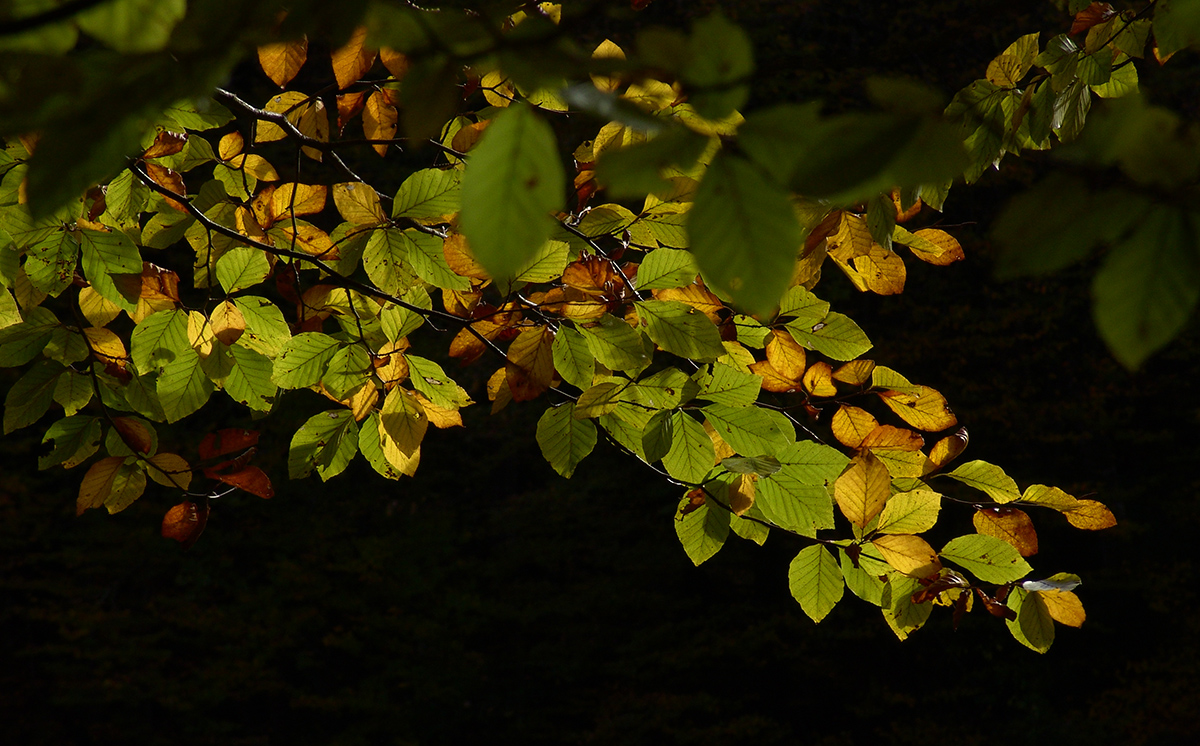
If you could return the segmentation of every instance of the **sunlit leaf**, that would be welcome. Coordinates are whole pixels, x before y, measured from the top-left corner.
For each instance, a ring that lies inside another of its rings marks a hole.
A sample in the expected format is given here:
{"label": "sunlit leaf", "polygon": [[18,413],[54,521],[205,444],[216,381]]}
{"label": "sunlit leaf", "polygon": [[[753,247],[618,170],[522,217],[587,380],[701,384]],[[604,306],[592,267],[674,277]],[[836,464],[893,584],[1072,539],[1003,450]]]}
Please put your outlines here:
{"label": "sunlit leaf", "polygon": [[837,559],[826,549],[819,545],[812,545],[802,550],[792,561],[789,566],[789,586],[793,596],[800,604],[805,613],[816,623],[824,619],[842,597],[845,585]]}
{"label": "sunlit leaf", "polygon": [[941,557],[963,567],[981,580],[994,583],[1005,583],[1018,580],[1033,570],[1013,545],[995,537],[977,534],[958,537],[947,543],[939,553]]}
{"label": "sunlit leaf", "polygon": [[1027,514],[1015,508],[1005,507],[977,509],[972,520],[977,532],[1001,539],[1013,545],[1024,558],[1037,553],[1038,549],[1037,535],[1032,522]]}
{"label": "sunlit leaf", "polygon": [[963,464],[945,475],[983,492],[1000,504],[1020,499],[1021,494],[1014,480],[1010,477],[999,467],[984,461],[977,460]]}
{"label": "sunlit leaf", "polygon": [[547,408],[539,420],[536,432],[537,441],[543,455],[555,471],[564,477],[570,478],[580,461],[590,453],[594,447],[597,439],[597,432],[594,423],[588,419],[576,419],[573,415],[574,403],[568,403],[560,406]]}
{"label": "sunlit leaf", "polygon": [[711,505],[705,500],[703,491],[694,490],[684,497],[680,503],[675,515],[675,531],[688,557],[697,566],[713,556],[723,545],[728,535],[730,527],[730,514],[722,508]]}
{"label": "sunlit leaf", "polygon": [[942,495],[927,489],[918,489],[893,495],[887,501],[877,524],[877,530],[882,533],[891,534],[916,534],[929,530],[936,524],[941,504]]}
{"label": "sunlit leaf", "polygon": [[872,543],[887,563],[901,573],[913,577],[924,578],[937,574],[942,567],[937,554],[930,545],[918,536],[903,534],[894,534],[877,537]]}
{"label": "sunlit leaf", "polygon": [[891,478],[885,466],[872,454],[868,452],[855,457],[848,469],[839,476],[834,485],[834,495],[840,509],[850,522],[862,528],[883,510],[884,505],[890,494]]}

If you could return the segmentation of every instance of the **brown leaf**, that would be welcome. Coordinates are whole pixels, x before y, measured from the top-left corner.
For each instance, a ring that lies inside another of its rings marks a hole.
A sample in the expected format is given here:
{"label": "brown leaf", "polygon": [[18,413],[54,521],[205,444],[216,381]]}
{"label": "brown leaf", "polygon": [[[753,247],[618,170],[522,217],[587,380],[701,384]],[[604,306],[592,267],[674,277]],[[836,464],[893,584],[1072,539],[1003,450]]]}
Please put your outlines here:
{"label": "brown leaf", "polygon": [[270,480],[262,470],[253,466],[248,466],[236,471],[213,475],[214,478],[226,484],[236,487],[259,497],[266,499],[273,497],[274,493]]}
{"label": "brown leaf", "polygon": [[113,426],[119,433],[122,442],[132,450],[145,454],[149,454],[154,444],[150,433],[146,426],[134,419],[127,417],[115,417],[111,420]]}
{"label": "brown leaf", "polygon": [[365,47],[365,43],[367,36],[367,30],[365,26],[357,27],[348,42],[342,47],[332,52],[332,64],[339,90],[343,90],[357,81],[372,67],[376,57],[376,51]]}
{"label": "brown leaf", "polygon": [[681,519],[697,509],[705,505],[706,500],[706,496],[703,489],[695,489],[688,492],[686,496],[689,502],[680,511],[679,519]]}
{"label": "brown leaf", "polygon": [[342,132],[351,119],[364,109],[367,97],[368,91],[359,91],[336,95],[337,111],[337,126],[339,133]]}
{"label": "brown leaf", "polygon": [[998,538],[1016,547],[1023,557],[1033,556],[1038,550],[1038,541],[1033,522],[1027,514],[1019,509],[1003,506],[1001,507],[988,507],[977,510],[973,517],[973,524],[977,533]]}
{"label": "brown leaf", "polygon": [[1116,12],[1109,3],[1092,2],[1088,7],[1076,14],[1069,32],[1070,35],[1075,35],[1084,31],[1109,19]]}
{"label": "brown leaf", "polygon": [[300,39],[261,46],[257,49],[260,65],[266,75],[277,85],[282,88],[296,76],[306,60],[308,43],[307,38],[302,36]]}
{"label": "brown leaf", "polygon": [[143,269],[141,277],[141,287],[140,298],[150,300],[169,300],[179,304],[180,300],[178,286],[180,277],[173,271],[162,268],[148,262],[143,262]]}
{"label": "brown leaf", "polygon": [[226,428],[207,434],[202,441],[198,449],[201,459],[210,460],[226,455],[240,452],[257,445],[260,432],[238,428]]}
{"label": "brown leaf", "polygon": [[81,514],[87,509],[100,507],[111,492],[113,480],[119,468],[123,465],[124,461],[122,457],[109,456],[94,463],[85,474],[81,483],[77,501],[77,515]]}
{"label": "brown leaf", "polygon": [[[363,127],[366,138],[372,140],[392,140],[396,135],[398,116],[397,110],[388,100],[387,96],[380,91],[375,91],[369,97],[363,111]],[[374,144],[371,146],[380,157],[386,154],[388,144]]]}
{"label": "brown leaf", "polygon": [[1014,610],[1007,606],[1000,600],[993,598],[976,586],[973,590],[983,603],[986,610],[995,617],[1002,618],[1008,620],[1016,620],[1017,614]]}
{"label": "brown leaf", "polygon": [[198,539],[205,528],[209,513],[209,505],[206,499],[199,503],[186,501],[173,507],[165,514],[162,524],[161,533],[163,537],[175,540],[181,543],[184,549],[190,548]]}
{"label": "brown leaf", "polygon": [[176,154],[182,151],[186,143],[188,135],[184,133],[179,133],[166,130],[160,130],[149,148],[142,155],[142,159],[147,160]]}
{"label": "brown leaf", "polygon": [[[186,197],[186,188],[182,175],[171,169],[163,167],[153,163],[146,163],[145,167],[147,174],[155,183],[173,193],[182,197]],[[179,201],[167,197],[167,203],[175,209],[181,212],[188,213],[186,207]]]}

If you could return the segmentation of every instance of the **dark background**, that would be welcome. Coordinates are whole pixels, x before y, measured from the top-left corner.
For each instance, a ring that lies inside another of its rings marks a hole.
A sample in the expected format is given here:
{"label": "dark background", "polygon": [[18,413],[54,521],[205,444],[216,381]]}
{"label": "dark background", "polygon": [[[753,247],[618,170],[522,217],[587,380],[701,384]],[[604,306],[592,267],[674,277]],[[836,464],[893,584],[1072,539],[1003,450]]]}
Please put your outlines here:
{"label": "dark background", "polygon": [[[285,481],[285,445],[300,421],[324,405],[303,393],[265,430],[260,464],[274,476],[278,495],[269,502],[241,494],[217,500],[207,532],[189,552],[158,536],[159,520],[174,497],[156,486],[124,513],[73,515],[79,472],[36,472],[37,433],[5,439],[0,508],[0,720],[8,743],[320,744],[563,743],[625,744],[926,743],[1192,744],[1200,737],[1195,536],[1200,507],[1196,473],[1200,347],[1193,328],[1134,375],[1118,368],[1099,341],[1090,319],[1087,265],[1050,278],[997,284],[986,230],[1008,193],[1032,180],[1047,159],[1033,155],[952,193],[942,220],[964,243],[967,261],[942,269],[910,260],[906,294],[890,298],[857,295],[831,268],[818,292],[856,320],[877,344],[872,357],[944,393],[972,435],[967,456],[1002,464],[1020,485],[1047,483],[1108,503],[1121,525],[1100,533],[1074,531],[1057,514],[1035,513],[1043,551],[1031,560],[1039,572],[1078,572],[1089,620],[1080,630],[1061,628],[1051,652],[1041,656],[1014,642],[1001,621],[975,611],[954,632],[944,609],[904,644],[894,638],[875,608],[848,596],[820,626],[813,625],[789,596],[785,568],[801,545],[775,533],[762,549],[734,538],[713,560],[695,569],[678,546],[671,521],[678,494],[649,470],[603,445],[565,482],[544,463],[532,435],[541,406],[517,406],[489,418],[483,405],[467,409],[467,429],[431,433],[417,478],[391,484],[361,463],[330,483]],[[1021,34],[1069,25],[1049,3],[978,2],[888,4],[853,2],[744,2],[725,5],[754,35],[761,73],[752,105],[820,95],[832,109],[858,106],[863,77],[885,71],[918,77],[950,94],[981,75],[988,60]],[[1162,72],[1140,65],[1155,97],[1188,111],[1186,52]],[[642,19],[677,23],[716,4],[657,1]],[[949,530],[970,531],[970,510],[946,509]]]}

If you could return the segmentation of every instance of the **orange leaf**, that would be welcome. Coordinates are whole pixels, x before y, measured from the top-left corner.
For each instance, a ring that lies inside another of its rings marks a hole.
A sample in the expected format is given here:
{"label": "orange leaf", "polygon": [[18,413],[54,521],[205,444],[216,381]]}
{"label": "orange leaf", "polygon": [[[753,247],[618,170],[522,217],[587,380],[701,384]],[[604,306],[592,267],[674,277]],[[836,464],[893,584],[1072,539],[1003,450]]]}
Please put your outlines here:
{"label": "orange leaf", "polygon": [[337,126],[340,133],[353,117],[363,110],[366,100],[368,91],[361,91],[342,94],[338,94],[336,97],[338,116],[337,121]]}
{"label": "orange leaf", "polygon": [[180,133],[163,130],[158,132],[154,141],[148,149],[143,153],[142,158],[146,160],[177,154],[183,150],[188,136],[186,133]]}
{"label": "orange leaf", "polygon": [[785,331],[773,330],[765,349],[767,360],[774,369],[781,377],[798,380],[802,377],[806,367],[806,349],[799,345],[791,335]]}
{"label": "orange leaf", "polygon": [[879,423],[871,414],[860,408],[848,405],[841,405],[833,417],[831,425],[834,436],[843,444],[851,448],[858,448],[863,442],[867,435],[879,427]]}
{"label": "orange leaf", "polygon": [[401,79],[405,76],[410,66],[409,60],[403,53],[384,47],[379,50],[379,58],[382,63],[395,79]]}
{"label": "orange leaf", "polygon": [[372,66],[376,57],[376,52],[364,46],[368,32],[364,25],[356,28],[348,42],[342,47],[332,52],[332,64],[339,90],[343,90],[359,80]]}
{"label": "orange leaf", "polygon": [[834,371],[832,376],[834,380],[858,386],[863,385],[870,381],[875,365],[873,360],[857,359],[846,363]]}
{"label": "orange leaf", "polygon": [[[395,137],[397,128],[398,112],[381,91],[376,91],[371,94],[366,103],[363,113],[363,127],[366,138],[370,140],[390,140]],[[372,148],[381,156],[385,156],[388,146],[385,144],[373,144]]]}
{"label": "orange leaf", "polygon": [[294,230],[285,220],[276,228],[282,235],[289,248],[293,248],[327,261],[335,261],[340,257],[338,248],[324,231],[314,225],[297,223]]}
{"label": "orange leaf", "polygon": [[[182,196],[186,196],[186,188],[182,176],[171,169],[163,167],[153,163],[145,163],[146,173],[155,183],[173,193]],[[187,212],[186,208],[181,202],[167,197],[167,203],[175,209],[181,212]]]}
{"label": "orange leaf", "polygon": [[247,466],[238,471],[213,475],[213,477],[222,482],[265,499],[271,498],[274,494],[273,488],[269,479],[265,473],[257,467]]}
{"label": "orange leaf", "polygon": [[179,276],[173,271],[162,268],[148,262],[143,262],[140,298],[150,300],[169,300],[179,304],[180,300],[178,288]]}
{"label": "orange leaf", "polygon": [[472,124],[463,127],[455,134],[451,144],[452,149],[460,153],[465,153],[471,150],[481,137],[483,132],[490,124],[491,120],[484,121]]}
{"label": "orange leaf", "polygon": [[924,446],[924,440],[922,436],[910,430],[889,425],[880,425],[865,436],[859,447],[877,450],[913,452],[921,450]]}
{"label": "orange leaf", "polygon": [[190,548],[197,540],[205,528],[209,513],[209,502],[205,500],[199,503],[186,501],[173,507],[165,514],[162,524],[161,533],[163,537],[175,540],[181,543],[184,549]]}
{"label": "orange leaf", "polygon": [[265,74],[277,85],[282,88],[295,77],[307,59],[307,36],[291,41],[265,45],[258,48],[258,59]]}
{"label": "orange leaf", "polygon": [[931,450],[929,458],[936,468],[942,468],[960,455],[968,445],[969,437],[965,427],[960,427],[956,432],[938,441]]}
{"label": "orange leaf", "polygon": [[734,514],[740,516],[745,514],[752,506],[755,500],[757,475],[751,474],[741,474],[730,483],[728,489],[728,502]]}
{"label": "orange leaf", "polygon": [[915,201],[907,210],[902,210],[901,195],[898,189],[892,191],[891,196],[897,212],[896,223],[901,225],[914,217],[920,212],[923,204],[919,196]]}
{"label": "orange leaf", "polygon": [[223,136],[219,142],[218,149],[218,157],[223,161],[227,161],[241,153],[244,146],[244,139],[241,133],[237,131],[233,131]]}
{"label": "orange leaf", "polygon": [[816,363],[809,367],[803,378],[803,384],[805,389],[814,396],[829,397],[836,396],[837,390],[832,381],[832,369],[830,365],[822,361]]}
{"label": "orange leaf", "polygon": [[869,451],[854,457],[849,466],[834,483],[834,496],[843,514],[855,525],[864,527],[877,515],[881,512],[890,494],[891,477],[884,464]]}
{"label": "orange leaf", "polygon": [[855,257],[852,261],[855,269],[862,279],[867,289],[879,295],[899,294],[903,291],[906,279],[906,268],[902,259],[894,251],[873,243],[866,255]]}
{"label": "orange leaf", "polygon": [[973,524],[977,533],[998,538],[1016,547],[1022,556],[1027,557],[1036,554],[1038,550],[1038,542],[1036,532],[1032,521],[1026,513],[1018,509],[1004,506],[984,508],[977,510],[973,517]]}
{"label": "orange leaf", "polygon": [[1082,604],[1077,595],[1070,591],[1046,590],[1048,591],[1033,591],[1040,596],[1052,618],[1059,623],[1078,628],[1087,618]]}
{"label": "orange leaf", "polygon": [[937,432],[957,424],[957,419],[944,398],[938,391],[926,386],[918,386],[920,393],[916,396],[895,391],[883,391],[878,394],[887,406],[908,424],[926,432]]}
{"label": "orange leaf", "polygon": [[474,257],[464,236],[457,232],[451,232],[443,243],[443,252],[449,267],[454,273],[467,278],[483,280],[491,279],[490,276]]}
{"label": "orange leaf", "polygon": [[1116,12],[1109,3],[1092,2],[1088,7],[1076,14],[1068,35],[1075,35],[1084,31],[1109,19]]}
{"label": "orange leaf", "polygon": [[1114,526],[1118,523],[1111,511],[1101,503],[1095,500],[1079,499],[1075,507],[1063,512],[1069,523],[1074,527],[1086,530],[1100,530]]}
{"label": "orange leaf", "polygon": [[790,393],[799,390],[800,382],[784,376],[773,367],[770,362],[763,360],[749,366],[749,370],[762,378],[762,389],[770,392],[781,393]]}
{"label": "orange leaf", "polygon": [[273,220],[277,220],[286,215],[291,214],[298,216],[320,213],[325,208],[327,197],[327,187],[323,185],[314,185],[291,183],[279,184],[271,196],[271,213]]}

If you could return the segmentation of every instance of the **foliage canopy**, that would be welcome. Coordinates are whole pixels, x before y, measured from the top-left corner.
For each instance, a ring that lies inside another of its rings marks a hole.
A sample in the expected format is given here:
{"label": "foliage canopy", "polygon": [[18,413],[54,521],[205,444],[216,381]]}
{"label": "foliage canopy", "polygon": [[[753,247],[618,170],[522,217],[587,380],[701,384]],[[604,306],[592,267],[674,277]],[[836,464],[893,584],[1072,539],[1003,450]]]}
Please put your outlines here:
{"label": "foliage canopy", "polygon": [[[1039,484],[1021,488],[998,466],[980,459],[957,464],[968,438],[942,394],[868,358],[869,336],[814,290],[830,264],[860,291],[890,296],[905,289],[905,257],[944,266],[965,256],[955,237],[931,225],[955,182],[975,183],[1007,154],[1055,149],[1057,169],[1010,205],[995,228],[1006,274],[1055,270],[1111,245],[1095,280],[1096,322],[1116,355],[1133,368],[1178,333],[1200,297],[1195,210],[1186,198],[1200,168],[1195,129],[1138,96],[1138,65],[1200,42],[1200,2],[1158,0],[1127,11],[1071,0],[1071,30],[1043,42],[1036,32],[1017,39],[947,104],[936,91],[903,79],[870,80],[871,111],[824,115],[818,105],[780,104],[742,114],[754,76],[753,48],[744,31],[717,13],[687,30],[642,28],[627,45],[581,43],[594,14],[633,12],[601,3],[444,2],[436,11],[397,1],[233,3],[222,0],[25,1],[0,23],[0,286],[0,365],[24,370],[5,399],[4,432],[43,423],[47,450],[38,467],[85,467],[76,508],[123,511],[154,482],[183,499],[165,514],[162,534],[191,546],[205,526],[211,498],[231,489],[271,498],[272,479],[252,463],[259,433],[243,426],[212,431],[186,459],[173,444],[181,422],[224,395],[257,418],[288,405],[314,410],[290,442],[288,476],[335,478],[360,454],[385,479],[414,474],[428,428],[461,427],[460,409],[475,402],[442,363],[487,364],[490,410],[541,399],[536,438],[549,465],[568,478],[603,437],[684,490],[673,520],[685,553],[700,565],[734,536],[762,544],[772,532],[800,537],[787,582],[804,612],[818,622],[849,592],[876,606],[901,640],[924,624],[935,605],[949,606],[956,621],[977,605],[1005,621],[1018,642],[1045,652],[1058,624],[1083,623],[1074,574],[1039,575],[1027,561],[1039,548],[1029,509],[1049,509],[1083,530],[1116,523],[1103,504]],[[261,101],[223,82],[251,54],[278,91]],[[941,506],[970,513],[975,533],[942,539]]]}

